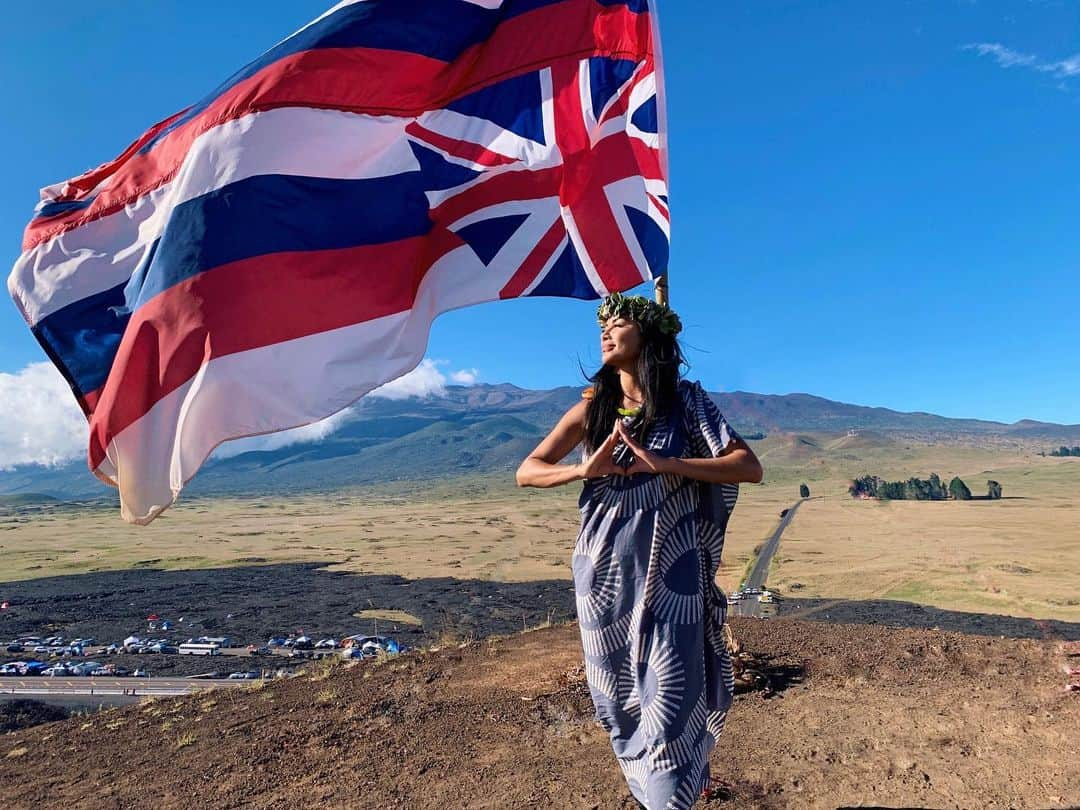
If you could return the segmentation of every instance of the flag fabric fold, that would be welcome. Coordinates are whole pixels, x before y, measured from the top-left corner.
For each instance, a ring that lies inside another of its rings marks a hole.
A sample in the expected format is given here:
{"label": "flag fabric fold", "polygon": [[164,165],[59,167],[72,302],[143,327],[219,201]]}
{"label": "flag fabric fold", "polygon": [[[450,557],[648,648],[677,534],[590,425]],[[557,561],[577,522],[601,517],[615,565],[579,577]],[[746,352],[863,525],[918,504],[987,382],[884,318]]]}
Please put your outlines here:
{"label": "flag fabric fold", "polygon": [[89,421],[88,465],[101,479],[120,488],[123,519],[144,524],[168,507],[216,446],[229,439],[287,429],[322,419],[415,367],[423,357],[432,320],[441,312],[483,302],[525,296],[595,297],[641,284],[666,272],[670,236],[662,86],[653,5],[646,0],[361,0],[339,4],[232,76],[204,99],[149,129],[116,159],[69,181],[44,189],[7,286],[41,346],[70,384]]}

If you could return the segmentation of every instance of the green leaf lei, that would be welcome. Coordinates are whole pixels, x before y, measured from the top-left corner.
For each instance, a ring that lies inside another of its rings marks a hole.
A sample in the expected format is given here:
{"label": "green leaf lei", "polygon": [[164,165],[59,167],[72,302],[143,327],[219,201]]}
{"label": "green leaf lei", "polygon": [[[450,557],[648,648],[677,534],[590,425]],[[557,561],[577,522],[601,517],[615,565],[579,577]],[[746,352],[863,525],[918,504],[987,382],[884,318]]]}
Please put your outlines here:
{"label": "green leaf lei", "polygon": [[676,335],[683,329],[679,316],[668,307],[643,296],[625,296],[617,292],[604,298],[597,312],[598,323],[603,326],[607,320],[613,317],[621,317],[634,321],[644,328],[654,325],[664,334]]}

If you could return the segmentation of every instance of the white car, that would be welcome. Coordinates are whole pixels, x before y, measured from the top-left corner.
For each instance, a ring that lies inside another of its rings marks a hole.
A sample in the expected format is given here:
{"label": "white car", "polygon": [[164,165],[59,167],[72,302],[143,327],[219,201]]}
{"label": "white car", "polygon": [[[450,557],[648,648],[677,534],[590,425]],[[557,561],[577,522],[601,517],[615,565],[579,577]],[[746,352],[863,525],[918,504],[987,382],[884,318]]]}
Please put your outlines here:
{"label": "white car", "polygon": [[54,666],[46,669],[42,672],[42,676],[55,677],[64,677],[72,675],[70,671],[66,666]]}

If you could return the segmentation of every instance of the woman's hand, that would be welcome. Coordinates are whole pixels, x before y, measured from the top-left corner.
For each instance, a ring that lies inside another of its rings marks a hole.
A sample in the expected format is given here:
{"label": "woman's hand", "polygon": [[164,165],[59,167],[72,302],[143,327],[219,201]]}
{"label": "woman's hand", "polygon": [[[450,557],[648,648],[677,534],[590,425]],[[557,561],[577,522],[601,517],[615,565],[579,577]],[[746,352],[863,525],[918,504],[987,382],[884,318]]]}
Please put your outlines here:
{"label": "woman's hand", "polygon": [[646,449],[633,439],[621,420],[615,424],[618,437],[630,450],[634,454],[634,459],[627,474],[649,473],[654,474],[661,474],[665,472],[667,459]]}
{"label": "woman's hand", "polygon": [[588,479],[611,475],[627,475],[626,471],[621,467],[615,464],[613,459],[615,447],[621,438],[617,427],[601,445],[589,457],[579,465],[579,471],[582,478]]}

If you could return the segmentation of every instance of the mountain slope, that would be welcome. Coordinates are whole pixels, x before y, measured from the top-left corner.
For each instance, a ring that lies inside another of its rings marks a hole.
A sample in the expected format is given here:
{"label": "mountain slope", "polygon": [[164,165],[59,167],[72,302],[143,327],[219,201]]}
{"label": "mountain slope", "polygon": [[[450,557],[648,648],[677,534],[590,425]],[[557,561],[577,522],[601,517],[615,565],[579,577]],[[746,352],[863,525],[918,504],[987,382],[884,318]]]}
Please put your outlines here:
{"label": "mountain slope", "polygon": [[[325,490],[389,480],[416,480],[514,468],[567,409],[580,399],[581,387],[535,391],[506,385],[450,386],[443,397],[397,400],[366,397],[353,408],[349,419],[330,435],[317,441],[211,459],[187,489],[192,494],[311,490]],[[979,438],[1002,437],[1045,442],[1047,447],[1080,442],[1080,427],[1025,421],[1012,425],[973,419],[951,419],[924,413],[908,413],[841,403],[806,394],[774,395],[736,392],[712,395],[731,423],[742,432],[793,433],[784,454],[805,459],[826,452],[812,432],[873,431],[876,441],[887,440],[890,434]],[[65,499],[115,497],[88,473],[82,460],[52,468],[26,466],[0,473],[0,494],[38,493]],[[855,436],[846,441],[857,445]]]}

